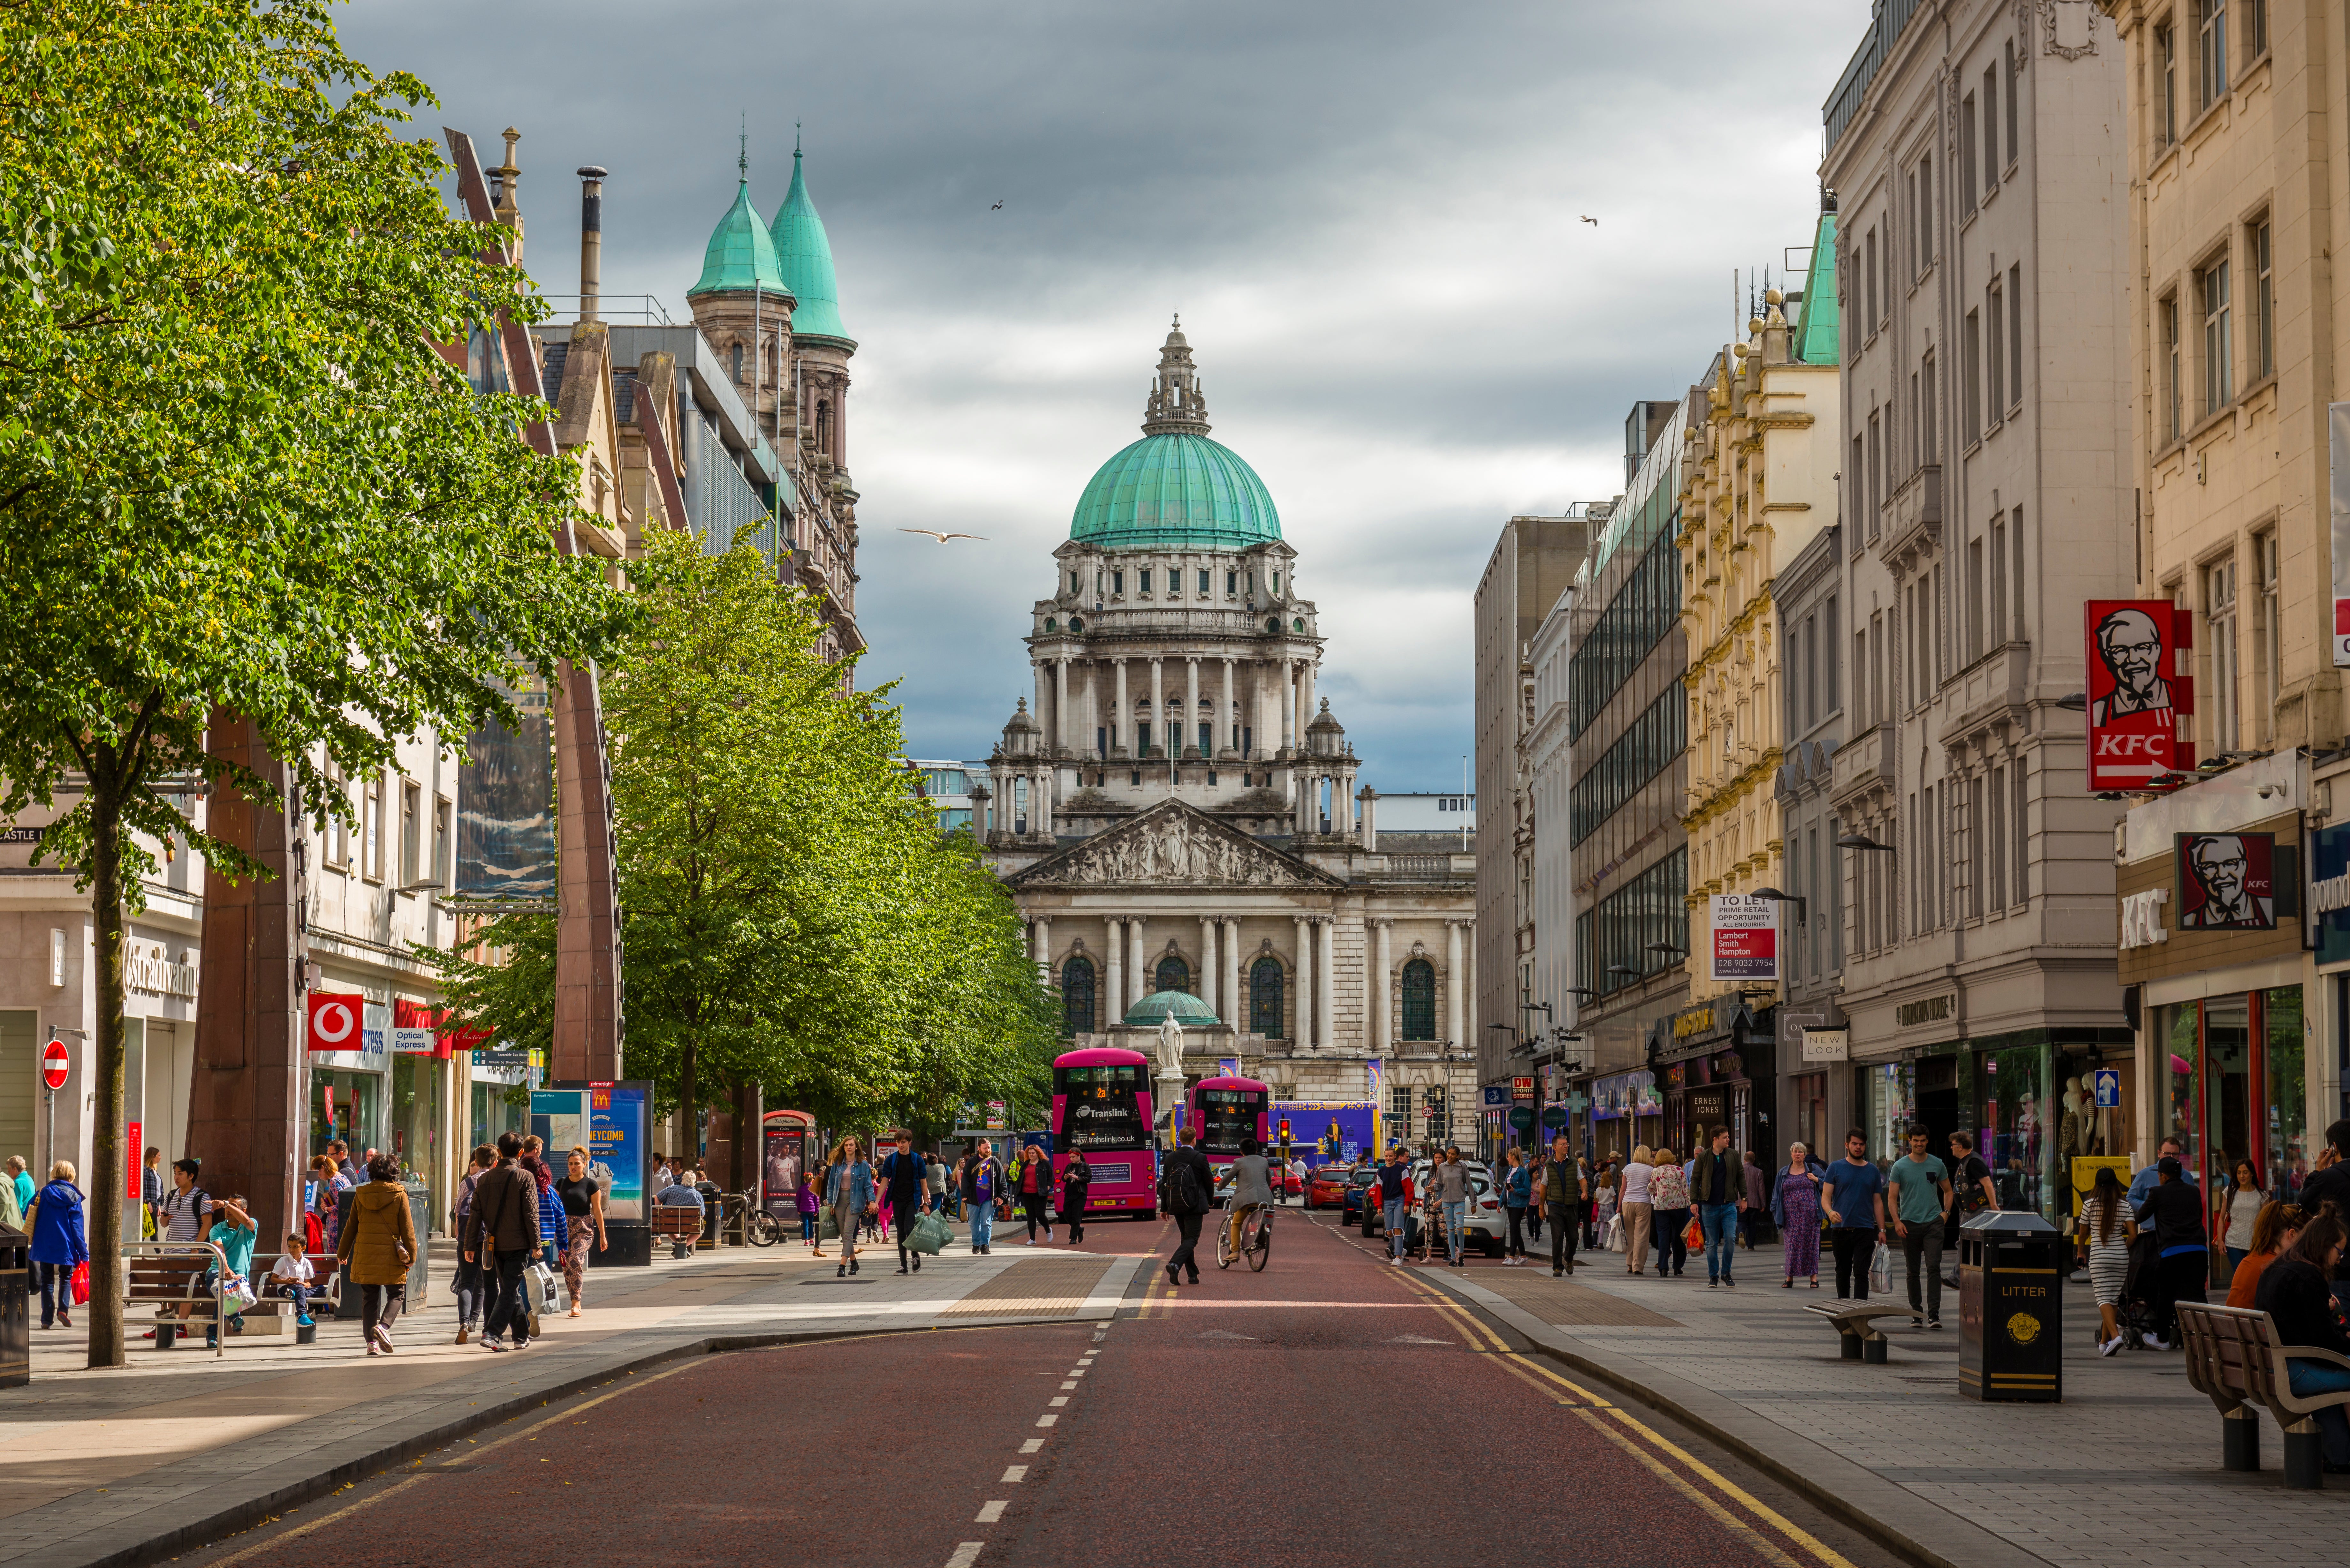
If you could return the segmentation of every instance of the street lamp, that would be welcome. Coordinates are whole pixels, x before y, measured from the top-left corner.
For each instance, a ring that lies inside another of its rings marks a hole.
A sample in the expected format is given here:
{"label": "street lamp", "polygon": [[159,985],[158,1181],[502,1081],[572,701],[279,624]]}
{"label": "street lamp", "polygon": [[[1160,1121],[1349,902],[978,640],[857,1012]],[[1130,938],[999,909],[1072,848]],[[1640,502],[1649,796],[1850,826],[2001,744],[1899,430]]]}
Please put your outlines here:
{"label": "street lamp", "polygon": [[1688,956],[1688,950],[1683,950],[1666,941],[1648,944],[1646,950],[1670,958],[1684,958]]}
{"label": "street lamp", "polygon": [[2054,705],[2061,709],[2074,711],[2085,711],[2088,701],[2085,692],[2074,692],[2058,698],[2054,701]]}
{"label": "street lamp", "polygon": [[1797,917],[1799,923],[1807,919],[1807,900],[1804,897],[1788,894],[1770,886],[1754,889],[1752,897],[1774,902],[1793,902],[1799,908]]}
{"label": "street lamp", "polygon": [[1895,853],[1894,846],[1881,844],[1861,834],[1847,834],[1839,836],[1835,841],[1837,846],[1854,850]]}

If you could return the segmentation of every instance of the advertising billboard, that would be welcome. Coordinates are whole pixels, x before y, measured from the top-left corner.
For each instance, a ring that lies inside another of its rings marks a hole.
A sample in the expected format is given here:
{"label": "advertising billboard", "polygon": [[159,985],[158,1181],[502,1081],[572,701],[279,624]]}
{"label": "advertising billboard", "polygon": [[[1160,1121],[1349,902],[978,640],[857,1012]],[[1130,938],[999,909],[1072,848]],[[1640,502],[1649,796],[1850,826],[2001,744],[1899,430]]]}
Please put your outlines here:
{"label": "advertising billboard", "polygon": [[554,900],[556,890],[556,827],[554,806],[552,736],[546,689],[534,676],[519,688],[498,683],[515,706],[521,722],[513,729],[494,722],[468,736],[465,756],[459,767],[454,890],[457,897],[504,900]]}
{"label": "advertising billboard", "polygon": [[1710,978],[1716,981],[1775,981],[1778,977],[1777,938],[1777,901],[1742,895],[1718,895],[1711,897]]}
{"label": "advertising billboard", "polygon": [[2201,834],[2176,835],[2178,900],[2178,930],[2274,930],[2277,925],[2274,877],[2276,839],[2272,834]]}
{"label": "advertising billboard", "polygon": [[1367,1100],[1274,1102],[1270,1110],[1276,1127],[1284,1117],[1291,1124],[1293,1150],[1311,1165],[1350,1163],[1377,1156],[1375,1104]]}
{"label": "advertising billboard", "polygon": [[2195,766],[2191,730],[2193,701],[2189,612],[2165,600],[2089,600],[2085,605],[2087,691],[2088,787],[2093,793],[2142,789],[2156,776]]}

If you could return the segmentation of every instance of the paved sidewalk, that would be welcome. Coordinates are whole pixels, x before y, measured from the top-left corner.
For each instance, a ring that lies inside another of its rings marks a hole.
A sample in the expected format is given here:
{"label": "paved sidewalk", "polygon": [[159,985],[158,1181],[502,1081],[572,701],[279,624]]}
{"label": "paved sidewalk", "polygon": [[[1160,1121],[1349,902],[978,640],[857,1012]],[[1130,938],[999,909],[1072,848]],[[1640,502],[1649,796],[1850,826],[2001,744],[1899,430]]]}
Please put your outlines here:
{"label": "paved sidewalk", "polygon": [[2101,1359],[2092,1347],[2097,1315],[2086,1281],[2066,1284],[2063,1405],[1983,1404],[1959,1394],[1956,1293],[1946,1290],[1942,1332],[1880,1321],[1893,1343],[1887,1366],[1841,1361],[1835,1331],[1800,1308],[1834,1298],[1833,1287],[1781,1289],[1777,1248],[1738,1254],[1736,1290],[1709,1290],[1700,1269],[1680,1280],[1626,1276],[1621,1254],[1589,1254],[1569,1281],[1553,1281],[1546,1267],[1425,1268],[1421,1273],[1527,1335],[1559,1359],[1711,1429],[1788,1482],[1950,1568],[2041,1563],[2076,1568],[2158,1560],[2184,1568],[2234,1568],[2340,1560],[2350,1534],[2350,1490],[2335,1477],[2325,1493],[2289,1492],[2281,1483],[2282,1434],[2263,1415],[2261,1474],[2222,1470],[2219,1415],[2187,1382],[2179,1355],[2140,1351]]}
{"label": "paved sidewalk", "polygon": [[522,1354],[454,1345],[455,1312],[446,1302],[401,1319],[393,1356],[366,1357],[356,1319],[321,1321],[317,1344],[297,1347],[290,1336],[233,1337],[225,1358],[185,1344],[164,1353],[137,1340],[125,1369],[88,1370],[83,1334],[37,1331],[34,1384],[0,1394],[0,1564],[47,1567],[142,1562],[240,1527],[544,1401],[682,1355],[844,1334],[1111,1317],[1142,1260],[1041,1251],[976,1257],[952,1250],[904,1277],[876,1251],[853,1280],[836,1279],[834,1263],[787,1246],[768,1251],[733,1249],[630,1271],[590,1272],[583,1318],[547,1314],[545,1334]]}

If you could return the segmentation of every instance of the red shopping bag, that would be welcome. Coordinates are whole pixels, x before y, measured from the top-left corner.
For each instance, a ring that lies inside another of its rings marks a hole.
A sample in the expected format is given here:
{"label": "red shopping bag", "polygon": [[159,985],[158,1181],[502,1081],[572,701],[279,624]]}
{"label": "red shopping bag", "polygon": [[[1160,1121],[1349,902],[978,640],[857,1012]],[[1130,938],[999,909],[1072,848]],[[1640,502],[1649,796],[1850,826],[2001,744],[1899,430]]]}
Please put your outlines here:
{"label": "red shopping bag", "polygon": [[1692,1218],[1683,1235],[1684,1243],[1691,1251],[1701,1251],[1704,1246],[1704,1236],[1701,1224],[1697,1219]]}
{"label": "red shopping bag", "polygon": [[89,1298],[89,1269],[87,1261],[75,1265],[70,1281],[72,1299],[76,1305],[86,1304]]}

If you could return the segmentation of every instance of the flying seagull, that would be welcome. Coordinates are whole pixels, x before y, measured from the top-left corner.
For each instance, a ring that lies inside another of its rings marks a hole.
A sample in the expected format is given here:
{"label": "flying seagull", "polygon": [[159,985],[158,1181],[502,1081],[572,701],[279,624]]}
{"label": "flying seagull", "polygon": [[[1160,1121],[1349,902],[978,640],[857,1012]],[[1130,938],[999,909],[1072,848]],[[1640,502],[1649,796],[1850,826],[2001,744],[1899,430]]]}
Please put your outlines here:
{"label": "flying seagull", "polygon": [[1001,210],[1003,205],[1003,200],[998,200],[991,206],[991,211]]}
{"label": "flying seagull", "polygon": [[963,533],[943,532],[913,528],[900,528],[897,531],[929,536],[942,544],[952,539],[971,539],[986,543],[986,536],[974,535]]}
{"label": "flying seagull", "polygon": [[1595,226],[1599,226],[1599,220],[1587,215],[1580,215],[1580,221]]}

